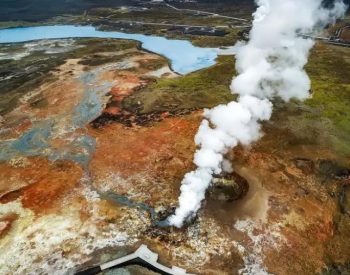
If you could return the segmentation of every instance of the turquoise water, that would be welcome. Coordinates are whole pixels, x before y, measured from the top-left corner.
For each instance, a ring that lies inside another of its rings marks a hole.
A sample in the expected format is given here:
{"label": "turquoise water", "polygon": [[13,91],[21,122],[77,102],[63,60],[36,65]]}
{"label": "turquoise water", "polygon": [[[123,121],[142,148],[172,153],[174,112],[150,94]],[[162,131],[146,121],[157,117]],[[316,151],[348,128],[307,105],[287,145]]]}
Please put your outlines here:
{"label": "turquoise water", "polygon": [[13,28],[0,30],[0,43],[6,43],[25,42],[34,40],[47,39],[74,38],[106,38],[129,39],[139,41],[141,42],[143,48],[150,51],[164,56],[170,60],[174,71],[183,74],[188,73],[214,65],[217,57],[217,49],[195,47],[190,42],[182,40],[172,40],[162,37],[150,36],[138,34],[130,34],[119,32],[108,32],[100,31],[90,26],[74,26],[68,25],[66,26],[46,26],[22,28]]}

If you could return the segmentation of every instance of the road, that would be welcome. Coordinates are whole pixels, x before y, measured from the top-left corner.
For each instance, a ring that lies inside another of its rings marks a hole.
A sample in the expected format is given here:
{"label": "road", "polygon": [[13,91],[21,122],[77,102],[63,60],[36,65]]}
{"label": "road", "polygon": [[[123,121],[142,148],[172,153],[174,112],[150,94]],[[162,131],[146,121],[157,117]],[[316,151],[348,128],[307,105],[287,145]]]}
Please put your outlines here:
{"label": "road", "polygon": [[310,38],[316,40],[328,41],[330,38],[328,37],[323,37],[317,36],[319,37],[305,34],[301,34],[298,36],[301,36],[305,38]]}
{"label": "road", "polygon": [[350,27],[349,25],[346,25],[346,26],[338,30],[338,32],[336,36],[336,37],[340,39],[344,30]]}
{"label": "road", "polygon": [[189,25],[179,24],[161,23],[155,23],[143,22],[135,21],[137,22],[132,22],[132,24],[149,25],[164,26],[181,27],[188,27],[207,28],[229,28],[229,26],[227,25],[216,26],[212,26],[194,25]]}
{"label": "road", "polygon": [[324,41],[326,44],[337,45],[337,46],[350,47],[350,43],[341,42],[329,41]]}
{"label": "road", "polygon": [[201,28],[206,28],[204,29],[213,28],[242,28],[251,27],[251,25],[237,25],[239,26],[225,25],[208,26],[200,25],[192,25],[180,24],[160,23],[143,22],[139,21],[128,22],[124,21],[110,21],[108,22],[117,24],[119,23],[133,25],[144,25],[163,26],[179,27],[190,28],[194,28],[192,27]]}
{"label": "road", "polygon": [[211,15],[224,18],[236,20],[240,21],[249,22],[249,20],[240,18],[233,17],[227,16],[222,15],[214,13],[202,11],[189,9],[182,9],[176,8],[176,7],[169,4],[164,4],[167,6],[176,10],[181,11],[187,11],[199,13],[204,14]]}
{"label": "road", "polygon": [[[299,36],[301,36],[305,38],[310,38],[316,40],[322,41],[322,42],[327,44],[339,46],[346,47],[350,47],[350,43],[346,42],[331,40],[330,37],[319,37],[308,35],[303,34]],[[341,29],[342,30],[346,28]]]}

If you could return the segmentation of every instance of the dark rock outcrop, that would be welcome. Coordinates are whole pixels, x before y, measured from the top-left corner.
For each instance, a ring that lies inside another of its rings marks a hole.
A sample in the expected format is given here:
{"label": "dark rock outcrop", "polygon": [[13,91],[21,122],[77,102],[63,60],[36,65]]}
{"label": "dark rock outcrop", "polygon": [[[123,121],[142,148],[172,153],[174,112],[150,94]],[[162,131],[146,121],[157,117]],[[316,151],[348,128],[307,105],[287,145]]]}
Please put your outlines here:
{"label": "dark rock outcrop", "polygon": [[225,177],[218,177],[214,178],[212,185],[208,191],[208,195],[211,199],[224,202],[232,202],[243,198],[248,192],[249,188],[249,184],[247,180],[241,176],[235,173],[233,173],[223,176]]}
{"label": "dark rock outcrop", "polygon": [[314,162],[312,160],[305,158],[297,158],[293,160],[297,168],[301,170],[304,174],[311,174],[314,170]]}

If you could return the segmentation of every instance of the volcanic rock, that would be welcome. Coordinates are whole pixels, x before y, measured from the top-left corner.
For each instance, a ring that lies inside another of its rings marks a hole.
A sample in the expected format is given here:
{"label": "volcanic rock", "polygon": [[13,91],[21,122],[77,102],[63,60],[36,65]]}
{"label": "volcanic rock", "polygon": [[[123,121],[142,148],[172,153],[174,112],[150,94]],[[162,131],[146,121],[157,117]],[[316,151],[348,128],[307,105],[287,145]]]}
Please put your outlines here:
{"label": "volcanic rock", "polygon": [[350,185],[350,169],[346,169],[337,174],[335,178],[336,178],[336,180],[340,182],[342,186]]}
{"label": "volcanic rock", "polygon": [[209,189],[208,195],[211,199],[224,202],[232,202],[243,198],[247,193],[249,189],[249,184],[247,180],[241,176],[235,173],[232,173],[220,178],[214,178],[212,185]]}
{"label": "volcanic rock", "polygon": [[309,174],[313,172],[314,170],[314,162],[312,160],[305,158],[296,158],[294,161],[297,168],[298,168],[305,174]]}

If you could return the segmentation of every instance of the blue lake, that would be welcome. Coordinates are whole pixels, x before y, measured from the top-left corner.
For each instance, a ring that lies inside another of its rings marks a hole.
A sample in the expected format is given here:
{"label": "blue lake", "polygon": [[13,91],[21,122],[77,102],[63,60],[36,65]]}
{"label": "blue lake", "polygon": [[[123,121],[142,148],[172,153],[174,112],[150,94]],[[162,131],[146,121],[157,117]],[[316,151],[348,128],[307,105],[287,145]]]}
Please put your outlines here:
{"label": "blue lake", "polygon": [[74,38],[111,38],[136,40],[141,42],[143,48],[150,51],[164,56],[170,60],[174,71],[183,74],[188,73],[214,65],[217,57],[217,49],[195,47],[190,42],[182,40],[172,40],[162,37],[150,36],[138,34],[130,34],[119,32],[110,32],[100,31],[90,26],[68,26],[46,26],[22,28],[13,28],[0,30],[0,43],[6,43],[25,42],[34,40],[47,39]]}

